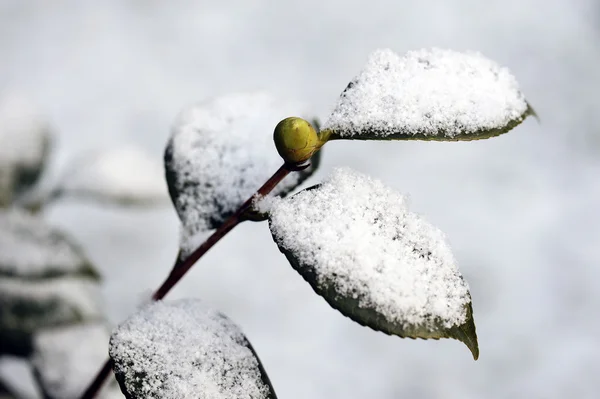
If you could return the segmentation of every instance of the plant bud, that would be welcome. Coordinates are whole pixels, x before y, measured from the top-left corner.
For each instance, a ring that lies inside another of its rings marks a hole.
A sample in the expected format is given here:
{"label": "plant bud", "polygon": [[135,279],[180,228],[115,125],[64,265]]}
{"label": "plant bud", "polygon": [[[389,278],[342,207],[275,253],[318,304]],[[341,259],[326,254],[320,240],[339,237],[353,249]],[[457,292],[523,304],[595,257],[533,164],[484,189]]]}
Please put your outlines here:
{"label": "plant bud", "polygon": [[275,128],[274,133],[274,141],[278,152],[286,163],[299,164],[308,160],[317,150],[320,146],[320,141],[316,132],[309,122],[301,118],[295,117],[289,117],[279,122]]}

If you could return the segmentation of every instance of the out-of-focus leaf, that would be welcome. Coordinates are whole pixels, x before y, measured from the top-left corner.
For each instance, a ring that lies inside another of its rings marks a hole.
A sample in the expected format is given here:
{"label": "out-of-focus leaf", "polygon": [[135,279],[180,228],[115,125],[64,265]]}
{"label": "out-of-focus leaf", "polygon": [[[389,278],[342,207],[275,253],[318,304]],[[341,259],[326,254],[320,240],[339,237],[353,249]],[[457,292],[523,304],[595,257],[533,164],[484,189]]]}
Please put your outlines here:
{"label": "out-of-focus leaf", "polygon": [[469,290],[456,265],[456,261],[441,231],[410,211],[403,196],[385,186],[380,182],[346,169],[339,169],[323,184],[303,191],[289,198],[272,201],[270,212],[270,227],[274,240],[293,266],[312,287],[320,295],[333,307],[356,322],[382,332],[402,337],[432,339],[453,338],[465,343],[477,360],[479,353]]}
{"label": "out-of-focus leaf", "polygon": [[48,122],[44,119],[34,107],[21,97],[8,97],[0,100],[0,207],[9,205],[20,195],[34,185],[43,171],[47,161],[51,145],[51,134]]}
{"label": "out-of-focus leaf", "polygon": [[88,278],[72,277],[63,277],[47,279],[39,279],[31,281],[19,278],[2,277],[0,281],[0,354],[6,353],[21,356],[28,356],[31,351],[32,334],[41,329],[49,327],[103,319],[100,303],[100,294],[96,282]]}
{"label": "out-of-focus leaf", "polygon": [[[98,366],[105,361],[107,352],[107,345],[110,335],[109,330],[105,324],[100,322],[94,322],[43,329],[34,334],[32,359],[33,371],[45,398],[50,399],[78,399],[97,372]],[[98,399],[114,399],[123,397],[113,377],[110,385],[106,383],[98,395]]]}
{"label": "out-of-focus leaf", "polygon": [[[0,399],[18,399],[22,396],[20,396],[13,390],[13,388],[4,382],[2,377],[0,374]],[[13,381],[8,381],[9,383]]]}
{"label": "out-of-focus leaf", "polygon": [[[172,201],[185,229],[184,239],[201,232],[217,228],[241,206],[282,164],[273,142],[273,130],[281,119],[304,112],[305,107],[294,102],[282,101],[264,93],[241,93],[227,95],[204,102],[184,110],[177,119],[166,147],[164,159],[167,180]],[[317,157],[311,166],[303,171],[290,174],[276,189],[274,194],[284,195],[295,188],[315,171],[318,161]]]}
{"label": "out-of-focus leaf", "polygon": [[342,94],[333,112],[323,126],[322,136],[327,139],[393,140],[423,140],[456,141],[483,139],[506,133],[520,123],[529,115],[536,115],[519,89],[517,81],[507,68],[502,67],[478,53],[433,49],[408,52],[403,58],[389,50],[379,50],[373,53],[361,73],[352,80]]}
{"label": "out-of-focus leaf", "polygon": [[138,148],[128,146],[109,150],[94,152],[83,156],[69,166],[65,175],[55,188],[52,195],[56,197],[64,196],[88,199],[111,204],[141,206],[164,204],[168,202],[167,188],[164,182],[164,172],[159,162]]}
{"label": "out-of-focus leaf", "polygon": [[86,276],[98,280],[99,276],[79,246],[69,237],[40,218],[17,209],[5,210],[0,212],[0,277],[20,277],[30,279],[46,278],[70,275]]}
{"label": "out-of-focus leaf", "polygon": [[207,308],[197,300],[186,299],[168,303],[160,302],[149,305],[131,317],[114,330],[110,339],[109,352],[117,379],[125,396],[130,399],[155,398],[265,399],[276,397],[270,382],[254,350],[238,326],[221,313]]}
{"label": "out-of-focus leaf", "polygon": [[9,388],[3,384],[3,383],[0,379],[0,399],[17,399],[17,397],[12,393],[11,393]]}

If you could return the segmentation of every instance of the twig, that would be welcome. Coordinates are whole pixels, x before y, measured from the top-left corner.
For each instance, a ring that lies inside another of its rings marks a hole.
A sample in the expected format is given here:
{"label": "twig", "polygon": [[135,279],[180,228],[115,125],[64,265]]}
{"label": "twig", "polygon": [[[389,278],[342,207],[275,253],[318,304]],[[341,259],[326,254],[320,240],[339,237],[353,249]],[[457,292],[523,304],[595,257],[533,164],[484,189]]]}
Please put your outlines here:
{"label": "twig", "polygon": [[[300,166],[285,164],[278,169],[256,193],[252,196],[229,218],[190,255],[184,259],[178,257],[169,275],[152,296],[152,300],[155,301],[162,299],[206,252],[212,248],[216,243],[241,222],[245,220],[244,215],[252,206],[255,196],[264,196],[271,192],[290,172],[302,170],[308,166],[308,164]],[[112,368],[110,358],[104,364],[88,387],[81,396],[81,399],[93,399],[97,394],[108,377]]]}

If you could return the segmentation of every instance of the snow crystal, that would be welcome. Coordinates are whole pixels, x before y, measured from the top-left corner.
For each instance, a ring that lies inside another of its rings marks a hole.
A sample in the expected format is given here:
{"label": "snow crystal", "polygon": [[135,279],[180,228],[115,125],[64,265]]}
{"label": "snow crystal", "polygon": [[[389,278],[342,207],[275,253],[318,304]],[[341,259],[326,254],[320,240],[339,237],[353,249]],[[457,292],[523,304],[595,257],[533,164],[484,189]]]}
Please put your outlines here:
{"label": "snow crystal", "polygon": [[269,397],[269,388],[262,380],[258,361],[239,327],[219,312],[206,308],[198,300],[186,299],[168,303],[158,302],[146,307],[131,317],[114,331],[111,337],[109,350],[118,379],[137,397],[152,398],[169,398],[239,399],[248,398],[258,399]]}
{"label": "snow crystal", "polygon": [[333,112],[322,128],[333,131],[338,137],[356,139],[399,135],[409,138],[417,134],[423,138],[472,139],[486,132],[505,128],[521,121],[528,113],[528,106],[516,80],[509,70],[475,52],[463,53],[435,48],[428,50],[410,51],[402,58],[390,50],[378,50],[371,55],[364,69],[350,84],[340,98]]}
{"label": "snow crystal", "polygon": [[[260,187],[283,163],[275,148],[272,137],[275,126],[281,119],[301,113],[305,108],[299,104],[277,100],[264,92],[230,94],[191,107],[183,111],[174,125],[165,155],[167,173],[172,180],[171,194],[173,201],[187,234],[191,235],[217,227]],[[277,188],[277,192],[289,191],[310,174],[311,170],[288,175]],[[185,246],[185,235],[181,248]]]}
{"label": "snow crystal", "polygon": [[39,277],[43,277],[77,273],[94,275],[94,271],[79,247],[72,243],[68,237],[56,229],[50,226],[42,219],[20,210],[14,209],[0,212],[0,276]]}
{"label": "snow crystal", "polygon": [[0,101],[0,205],[8,203],[12,200],[12,192],[18,185],[26,182],[31,183],[38,176],[45,161],[50,143],[50,130],[46,121],[40,116],[35,107],[19,96],[9,96]]}
{"label": "snow crystal", "polygon": [[257,212],[264,214],[268,214],[270,211],[274,203],[281,198],[271,193],[267,193],[269,194],[263,196],[259,195],[255,195],[253,198],[252,208]]}
{"label": "snow crystal", "polygon": [[[60,399],[74,399],[78,398],[98,371],[98,367],[104,363],[108,352],[109,332],[106,326],[100,322],[45,329],[35,334],[33,341],[33,351],[32,362],[36,375],[44,391],[46,397]],[[99,395],[100,399],[123,397],[116,385],[106,385]]]}
{"label": "snow crystal", "polygon": [[280,247],[291,252],[300,263],[299,269],[315,275],[319,286],[334,285],[337,292],[344,296],[358,299],[360,307],[374,309],[389,321],[404,325],[433,327],[435,322],[441,321],[446,328],[466,322],[465,305],[470,302],[469,288],[460,275],[455,260],[442,232],[410,211],[403,196],[376,180],[347,169],[338,169],[318,188],[303,191],[290,198],[276,201],[271,207],[270,226],[275,239]]}
{"label": "snow crystal", "polygon": [[58,193],[79,197],[87,197],[104,201],[128,204],[153,204],[167,201],[167,189],[164,180],[164,171],[161,164],[138,148],[129,146],[122,147],[86,155],[74,163],[57,188]]}
{"label": "snow crystal", "polygon": [[99,320],[103,318],[99,288],[95,282],[85,278],[66,277],[29,281],[16,278],[3,277],[0,281],[0,331],[20,331],[24,334],[45,327],[89,320]]}

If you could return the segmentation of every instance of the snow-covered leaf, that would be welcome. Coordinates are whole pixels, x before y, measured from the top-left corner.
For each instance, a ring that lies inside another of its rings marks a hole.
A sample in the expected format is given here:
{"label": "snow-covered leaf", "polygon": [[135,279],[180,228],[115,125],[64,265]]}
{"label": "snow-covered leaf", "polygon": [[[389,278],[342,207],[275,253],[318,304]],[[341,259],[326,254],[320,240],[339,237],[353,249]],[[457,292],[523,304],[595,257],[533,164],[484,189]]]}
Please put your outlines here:
{"label": "snow-covered leaf", "polygon": [[[95,322],[50,328],[42,330],[34,334],[32,361],[35,375],[46,399],[77,399],[97,373],[99,365],[105,362],[110,334],[106,324]],[[99,392],[98,399],[123,398],[114,378],[111,384],[105,384],[104,389]]]}
{"label": "snow-covered leaf", "polygon": [[0,211],[0,277],[13,276],[31,279],[38,278],[45,278],[64,275],[82,275],[98,279],[98,275],[84,254],[80,247],[75,244],[70,237],[48,224],[42,219],[18,209]]}
{"label": "snow-covered leaf", "polygon": [[[175,124],[165,152],[165,166],[171,198],[186,231],[183,238],[218,227],[242,205],[283,163],[273,144],[273,131],[278,122],[284,118],[304,112],[304,106],[288,101],[282,101],[264,93],[239,93],[224,96],[190,107],[182,112]],[[290,174],[276,189],[276,193],[283,194],[290,192],[315,171],[317,162],[313,159],[313,165],[303,171]]]}
{"label": "snow-covered leaf", "polygon": [[81,198],[86,198],[103,202],[124,205],[149,205],[162,204],[168,202],[167,188],[164,179],[164,171],[158,159],[154,159],[138,148],[130,146],[86,154],[72,164],[64,177],[55,189],[55,196],[62,195]]}
{"label": "snow-covered leaf", "polygon": [[466,344],[476,360],[478,356],[478,347],[468,286],[460,274],[453,255],[443,233],[414,213],[410,212],[403,196],[379,182],[347,169],[337,169],[323,184],[303,191],[289,198],[272,201],[270,212],[270,226],[273,238],[292,265],[331,306],[358,323],[389,334],[413,338],[455,338]]}
{"label": "snow-covered leaf", "polygon": [[515,78],[507,68],[502,67],[478,53],[472,52],[464,53],[433,48],[429,50],[410,51],[402,58],[390,50],[378,50],[372,54],[363,70],[350,83],[343,93],[329,118],[323,126],[324,135],[332,139],[358,139],[362,140],[411,139],[453,141],[489,138],[507,132],[534,113],[521,92]]}
{"label": "snow-covered leaf", "polygon": [[101,320],[103,316],[102,309],[100,305],[100,295],[97,283],[88,278],[70,277],[64,277],[29,281],[19,278],[1,277],[0,282],[0,353],[7,353],[21,356],[30,354],[32,334],[40,329],[55,326],[76,323],[91,320]]}
{"label": "snow-covered leaf", "polygon": [[239,327],[218,311],[207,308],[198,300],[186,299],[167,303],[158,302],[145,307],[114,330],[110,340],[109,353],[113,361],[115,374],[127,398],[189,398],[212,399],[254,399],[277,398],[259,359]]}
{"label": "snow-covered leaf", "polygon": [[22,98],[17,96],[11,96],[0,100],[0,207],[10,204],[19,195],[36,183],[44,168],[48,157],[51,141],[51,135],[49,126],[47,122],[32,105]]}

